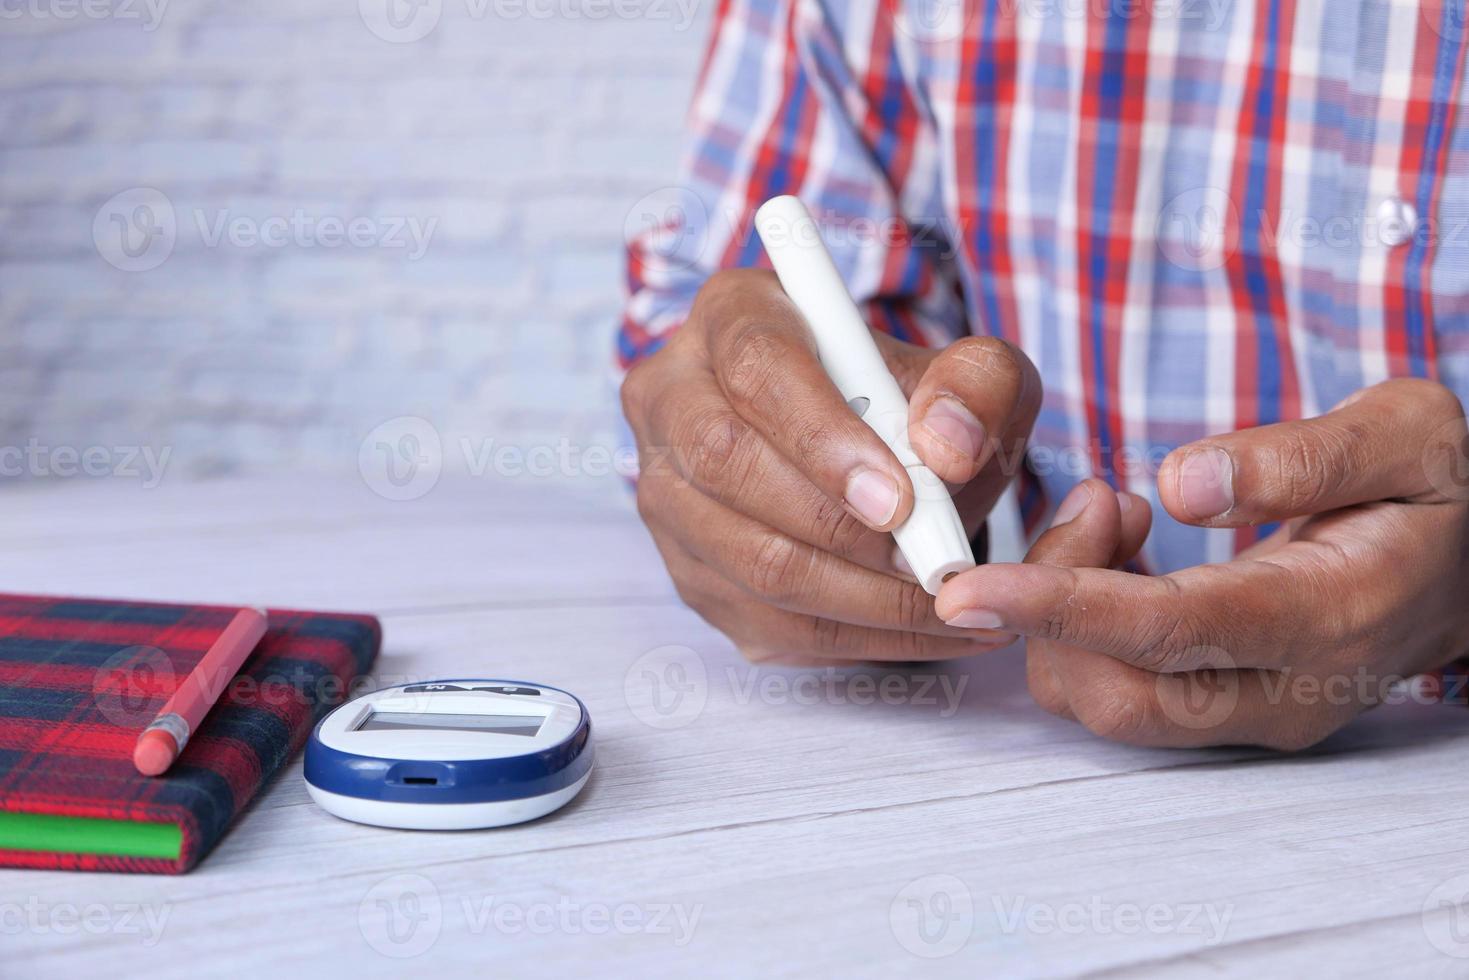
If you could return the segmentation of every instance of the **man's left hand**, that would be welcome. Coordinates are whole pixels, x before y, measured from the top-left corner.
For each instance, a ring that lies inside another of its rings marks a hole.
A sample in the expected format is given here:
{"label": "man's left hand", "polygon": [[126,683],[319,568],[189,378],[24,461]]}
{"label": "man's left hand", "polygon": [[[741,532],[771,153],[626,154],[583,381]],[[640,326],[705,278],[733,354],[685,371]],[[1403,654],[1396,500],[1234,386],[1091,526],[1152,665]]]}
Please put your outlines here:
{"label": "man's left hand", "polygon": [[1228,527],[1283,521],[1277,532],[1230,560],[1152,578],[1106,567],[1135,546],[1118,519],[1118,497],[1097,480],[1076,488],[1057,513],[1069,519],[1038,540],[1027,563],[986,565],[949,580],[937,598],[937,610],[949,624],[1019,633],[1028,638],[1032,690],[1043,705],[1110,739],[1150,746],[1250,744],[1293,750],[1314,744],[1381,699],[1402,679],[1441,667],[1469,650],[1469,470],[1464,409],[1452,391],[1434,382],[1402,378],[1361,390],[1326,415],[1208,438],[1171,452],[1157,476],[1160,501],[1176,519],[1197,526]]}

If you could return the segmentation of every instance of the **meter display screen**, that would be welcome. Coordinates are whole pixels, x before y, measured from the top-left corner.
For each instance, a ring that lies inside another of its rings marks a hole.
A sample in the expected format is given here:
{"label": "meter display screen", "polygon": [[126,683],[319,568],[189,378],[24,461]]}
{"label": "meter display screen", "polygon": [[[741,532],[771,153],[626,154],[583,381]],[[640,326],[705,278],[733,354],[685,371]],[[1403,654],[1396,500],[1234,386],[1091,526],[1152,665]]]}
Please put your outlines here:
{"label": "meter display screen", "polygon": [[542,726],[544,716],[472,714],[467,713],[393,712],[373,711],[356,726],[355,731],[455,730],[508,735],[535,736]]}

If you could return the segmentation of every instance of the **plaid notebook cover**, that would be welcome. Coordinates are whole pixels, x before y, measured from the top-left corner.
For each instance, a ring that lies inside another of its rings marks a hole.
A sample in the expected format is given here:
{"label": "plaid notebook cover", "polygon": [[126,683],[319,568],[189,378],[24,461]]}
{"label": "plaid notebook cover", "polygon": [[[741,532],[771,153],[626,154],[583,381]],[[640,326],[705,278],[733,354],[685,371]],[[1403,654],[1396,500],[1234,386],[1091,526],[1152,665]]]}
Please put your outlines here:
{"label": "plaid notebook cover", "polygon": [[172,873],[186,872],[208,853],[266,781],[300,749],[316,721],[343,698],[376,659],[382,631],[375,617],[269,609],[269,630],[171,769],[162,778],[141,777],[130,760],[137,737],[234,616],[236,608],[8,595],[0,594],[0,811],[169,823],[182,828],[182,846],[178,860],[0,849],[0,865],[85,870]]}

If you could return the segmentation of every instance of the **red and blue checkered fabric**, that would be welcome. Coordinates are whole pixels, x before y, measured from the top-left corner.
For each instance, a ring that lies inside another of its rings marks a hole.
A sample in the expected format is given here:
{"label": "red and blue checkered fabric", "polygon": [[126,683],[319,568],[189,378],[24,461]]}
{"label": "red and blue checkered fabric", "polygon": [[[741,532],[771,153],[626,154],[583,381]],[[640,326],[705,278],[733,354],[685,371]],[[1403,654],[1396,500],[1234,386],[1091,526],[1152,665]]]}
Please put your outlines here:
{"label": "red and blue checkered fabric", "polygon": [[769,265],[751,221],[757,205],[776,194],[799,194],[816,215],[839,269],[874,326],[911,342],[943,347],[964,334],[994,334],[1024,348],[1044,379],[1045,394],[1022,475],[1021,507],[1032,526],[1079,481],[1094,474],[1152,501],[1157,518],[1142,557],[1153,572],[1226,559],[1271,528],[1208,529],[1175,522],[1157,507],[1156,468],[1170,450],[1209,435],[1320,414],[1354,391],[1394,376],[1433,377],[1469,401],[1469,29],[1465,0],[1195,0],[1099,3],[1001,0],[722,0],[688,120],[689,143],[676,185],[650,195],[629,216],[628,299],[617,348],[624,368],[657,350],[683,322],[703,281],[722,268]]}
{"label": "red and blue checkered fabric", "polygon": [[348,694],[374,662],[382,633],[375,617],[271,609],[268,632],[164,777],[150,779],[137,773],[130,758],[138,736],[235,615],[237,608],[9,595],[0,595],[0,811],[176,824],[183,832],[178,860],[0,849],[0,864],[27,867],[166,873],[185,872],[207,854],[267,781],[301,748],[316,720]]}

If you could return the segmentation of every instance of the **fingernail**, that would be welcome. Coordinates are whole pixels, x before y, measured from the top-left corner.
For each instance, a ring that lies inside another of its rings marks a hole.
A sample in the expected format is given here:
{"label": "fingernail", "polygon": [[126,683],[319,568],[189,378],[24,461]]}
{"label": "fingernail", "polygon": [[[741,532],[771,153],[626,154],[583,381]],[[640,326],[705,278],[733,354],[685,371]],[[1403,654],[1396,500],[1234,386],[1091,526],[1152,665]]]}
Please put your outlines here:
{"label": "fingernail", "polygon": [[1066,524],[1081,514],[1091,501],[1091,491],[1085,484],[1079,484],[1070,491],[1056,511],[1050,526],[1054,528]]}
{"label": "fingernail", "polygon": [[948,625],[963,628],[986,629],[999,629],[1002,625],[1001,618],[997,613],[982,609],[967,609],[946,620]]}
{"label": "fingernail", "polygon": [[923,417],[921,424],[933,437],[945,443],[959,453],[971,459],[977,458],[984,444],[985,432],[983,425],[963,404],[952,398],[940,397],[932,403]]}
{"label": "fingernail", "polygon": [[845,487],[845,502],[857,515],[870,525],[879,526],[887,524],[895,514],[900,500],[898,488],[892,479],[879,471],[868,469],[860,469],[850,477]]}
{"label": "fingernail", "polygon": [[1134,504],[1133,496],[1128,493],[1117,493],[1119,512],[1124,514],[1130,511]]}
{"label": "fingernail", "polygon": [[1233,507],[1232,460],[1223,449],[1209,448],[1190,453],[1179,466],[1178,487],[1185,510],[1195,518],[1211,518],[1225,513]]}

